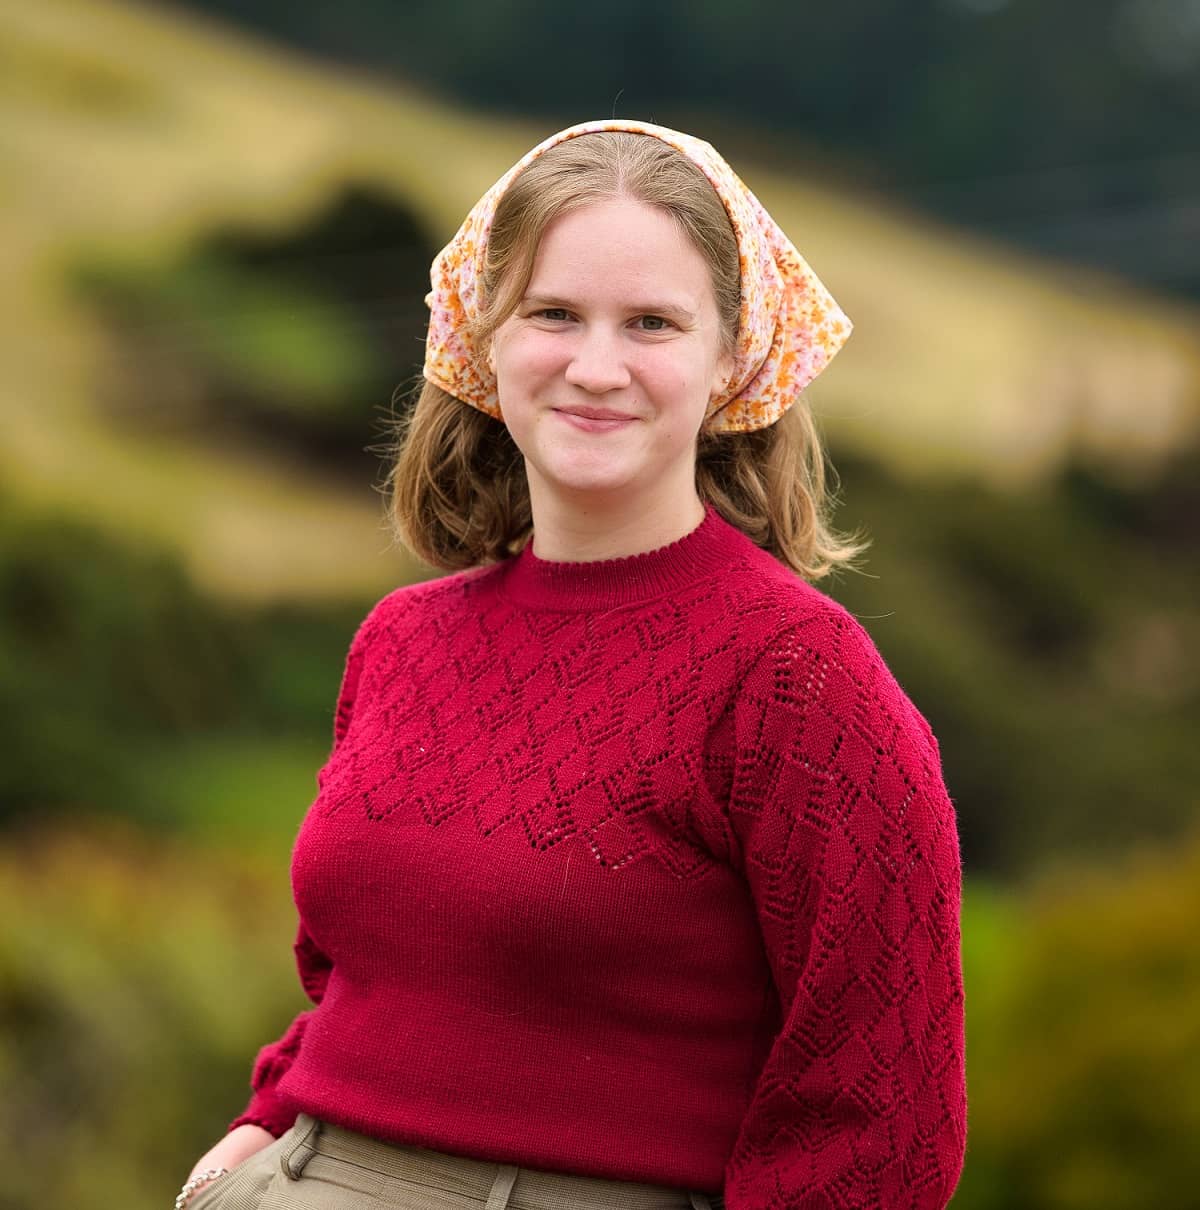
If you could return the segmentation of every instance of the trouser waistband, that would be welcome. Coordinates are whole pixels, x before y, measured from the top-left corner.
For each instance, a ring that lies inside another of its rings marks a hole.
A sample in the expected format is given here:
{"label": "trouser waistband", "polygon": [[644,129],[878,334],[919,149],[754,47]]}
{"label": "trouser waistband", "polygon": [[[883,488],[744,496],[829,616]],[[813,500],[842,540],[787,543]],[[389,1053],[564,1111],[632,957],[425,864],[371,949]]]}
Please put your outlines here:
{"label": "trouser waistband", "polygon": [[[299,1180],[312,1155],[322,1155],[349,1162],[382,1174],[418,1185],[425,1185],[483,1202],[488,1210],[520,1210],[521,1206],[570,1205],[574,1200],[586,1204],[622,1206],[623,1210],[659,1210],[680,1203],[683,1192],[670,1186],[583,1177],[473,1159],[407,1145],[384,1142],[302,1114],[297,1117],[291,1140],[280,1155],[281,1167],[290,1180]],[[694,1210],[722,1210],[723,1199],[692,1191],[687,1195]]]}

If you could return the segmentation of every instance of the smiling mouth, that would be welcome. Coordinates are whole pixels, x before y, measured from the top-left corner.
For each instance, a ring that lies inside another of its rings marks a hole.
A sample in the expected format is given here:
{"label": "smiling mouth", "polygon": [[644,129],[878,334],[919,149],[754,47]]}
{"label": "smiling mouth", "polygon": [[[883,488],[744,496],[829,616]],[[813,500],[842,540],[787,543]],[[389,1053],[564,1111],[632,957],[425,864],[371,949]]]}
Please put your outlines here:
{"label": "smiling mouth", "polygon": [[636,419],[627,414],[599,409],[581,407],[579,408],[571,408],[553,409],[562,414],[593,420],[614,421],[624,421]]}
{"label": "smiling mouth", "polygon": [[599,433],[615,431],[635,422],[635,417],[611,413],[592,415],[555,409],[555,413],[564,419],[572,427],[585,432]]}

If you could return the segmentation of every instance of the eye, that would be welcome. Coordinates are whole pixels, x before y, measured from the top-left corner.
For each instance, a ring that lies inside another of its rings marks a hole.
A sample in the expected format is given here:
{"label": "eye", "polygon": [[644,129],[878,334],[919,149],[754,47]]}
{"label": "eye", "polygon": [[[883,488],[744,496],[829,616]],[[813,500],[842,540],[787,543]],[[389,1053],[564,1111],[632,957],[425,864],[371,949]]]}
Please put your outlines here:
{"label": "eye", "polygon": [[569,314],[565,308],[554,307],[552,308],[544,308],[534,313],[539,317],[554,322],[561,322],[569,319]]}
{"label": "eye", "polygon": [[639,321],[644,331],[664,331],[670,326],[670,322],[661,316],[653,315],[645,315],[639,317]]}

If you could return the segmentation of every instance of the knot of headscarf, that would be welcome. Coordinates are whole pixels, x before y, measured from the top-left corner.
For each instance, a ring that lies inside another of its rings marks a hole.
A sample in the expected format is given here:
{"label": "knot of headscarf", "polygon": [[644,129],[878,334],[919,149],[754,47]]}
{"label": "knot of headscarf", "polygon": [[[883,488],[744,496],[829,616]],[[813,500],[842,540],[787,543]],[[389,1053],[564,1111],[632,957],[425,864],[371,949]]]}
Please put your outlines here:
{"label": "knot of headscarf", "polygon": [[458,399],[502,421],[494,373],[473,355],[468,329],[482,308],[481,289],[488,236],[498,203],[514,178],[546,150],[579,135],[607,131],[646,134],[669,144],[699,168],[712,185],[727,213],[739,248],[741,301],[734,364],[724,388],[710,400],[702,428],[717,432],[747,431],[771,425],[795,402],[804,388],[822,371],[852,332],[852,323],[760,202],[710,144],[694,136],[639,121],[616,119],[587,122],[564,129],[537,145],[501,177],[472,208],[458,232],[432,262],[430,291],[426,298],[430,313],[423,374],[426,379]]}

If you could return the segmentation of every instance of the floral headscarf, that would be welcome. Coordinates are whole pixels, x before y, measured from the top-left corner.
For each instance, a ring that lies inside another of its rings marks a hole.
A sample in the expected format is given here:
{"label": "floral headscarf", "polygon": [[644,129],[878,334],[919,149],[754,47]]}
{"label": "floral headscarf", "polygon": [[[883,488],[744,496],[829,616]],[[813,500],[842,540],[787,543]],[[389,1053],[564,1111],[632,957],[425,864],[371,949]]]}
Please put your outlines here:
{"label": "floral headscarf", "polygon": [[709,403],[703,429],[716,432],[748,431],[771,425],[796,401],[804,387],[821,372],[851,334],[852,323],[763,206],[710,144],[688,134],[633,120],[616,119],[587,122],[559,131],[532,149],[483,195],[467,216],[459,231],[432,262],[431,290],[426,299],[430,312],[423,377],[454,397],[502,420],[495,377],[487,366],[473,356],[467,325],[481,313],[481,286],[488,235],[499,200],[517,174],[548,149],[576,136],[605,131],[638,133],[656,137],[682,153],[704,173],[726,208],[739,250],[741,301],[734,366],[726,385]]}

